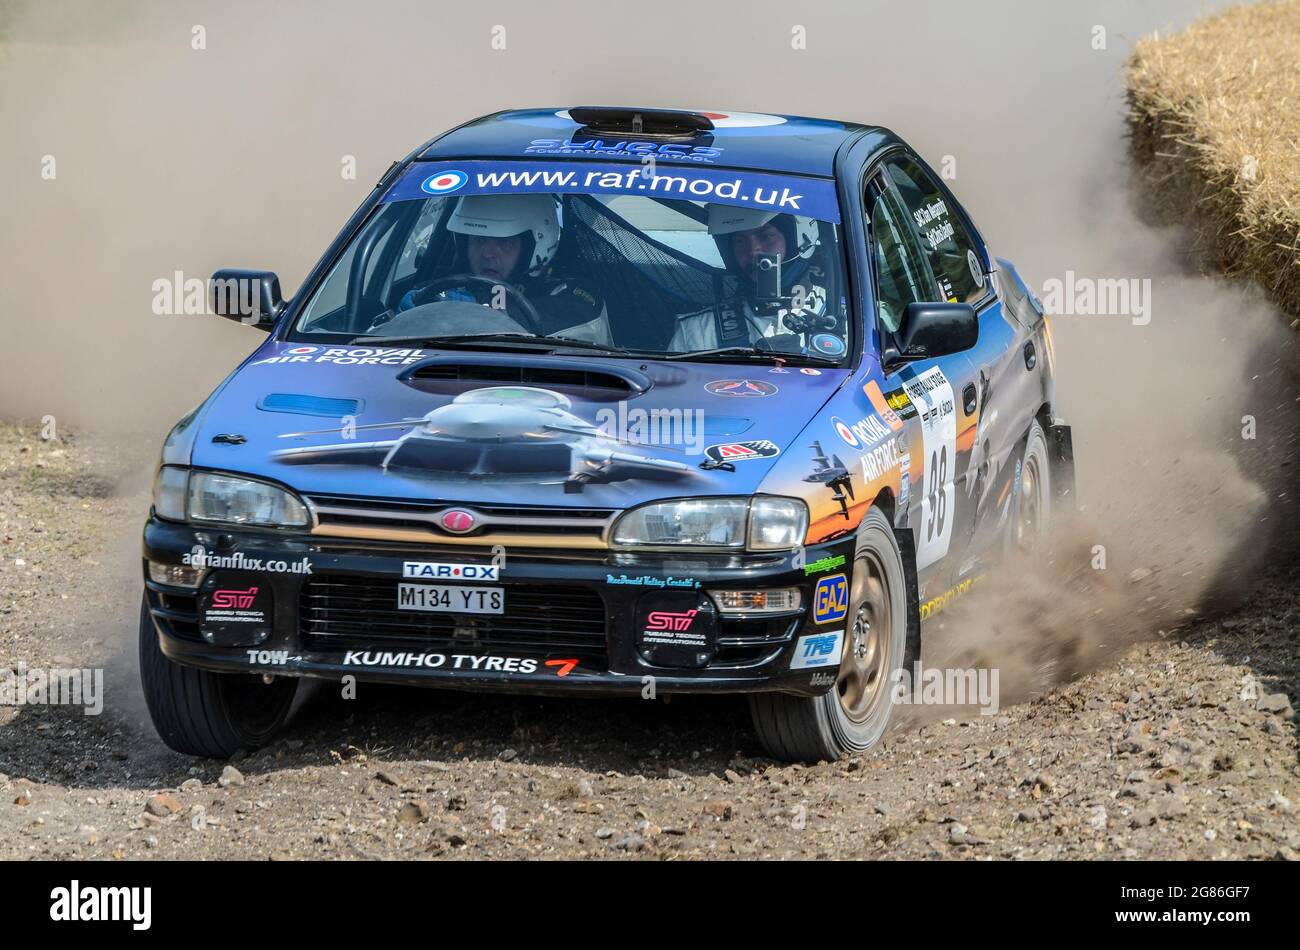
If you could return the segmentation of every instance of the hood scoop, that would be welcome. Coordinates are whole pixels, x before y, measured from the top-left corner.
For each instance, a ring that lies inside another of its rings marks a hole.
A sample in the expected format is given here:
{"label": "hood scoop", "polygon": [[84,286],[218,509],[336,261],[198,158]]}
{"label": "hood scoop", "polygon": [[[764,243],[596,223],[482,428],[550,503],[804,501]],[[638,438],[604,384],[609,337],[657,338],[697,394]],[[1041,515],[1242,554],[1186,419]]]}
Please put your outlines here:
{"label": "hood scoop", "polygon": [[616,401],[646,393],[654,383],[649,376],[638,371],[617,366],[593,364],[590,359],[522,358],[514,354],[435,357],[410,366],[399,375],[399,379],[424,391],[448,393],[461,391],[467,387],[514,385],[566,391],[578,391],[587,399]]}

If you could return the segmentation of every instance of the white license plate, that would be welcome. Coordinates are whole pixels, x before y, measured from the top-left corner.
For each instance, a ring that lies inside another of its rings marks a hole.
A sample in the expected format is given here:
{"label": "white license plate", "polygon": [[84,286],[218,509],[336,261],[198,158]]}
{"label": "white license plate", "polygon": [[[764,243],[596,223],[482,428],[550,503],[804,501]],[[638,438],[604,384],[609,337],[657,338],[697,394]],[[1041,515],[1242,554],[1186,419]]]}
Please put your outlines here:
{"label": "white license plate", "polygon": [[398,594],[398,609],[437,612],[499,614],[504,613],[504,590],[499,587],[476,587],[449,585],[400,584]]}

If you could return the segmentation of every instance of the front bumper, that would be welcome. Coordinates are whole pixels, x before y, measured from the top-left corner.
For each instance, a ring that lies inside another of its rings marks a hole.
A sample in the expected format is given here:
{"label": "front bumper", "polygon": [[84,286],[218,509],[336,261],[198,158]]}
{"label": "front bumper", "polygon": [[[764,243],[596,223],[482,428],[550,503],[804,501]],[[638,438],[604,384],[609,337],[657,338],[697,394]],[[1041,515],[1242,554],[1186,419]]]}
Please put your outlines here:
{"label": "front bumper", "polygon": [[[395,683],[523,692],[641,694],[781,691],[805,695],[823,694],[834,682],[848,617],[839,616],[822,591],[813,604],[818,582],[843,574],[842,590],[849,590],[853,536],[807,549],[801,561],[794,554],[674,555],[604,551],[519,550],[510,552],[494,582],[467,582],[469,586],[500,586],[505,597],[503,614],[451,614],[397,609],[399,583],[426,583],[402,576],[406,561],[490,565],[493,556],[486,549],[335,539],[276,531],[214,530],[149,518],[144,531],[144,571],[147,600],[164,654],[179,664],[216,671]],[[644,639],[649,608],[696,609],[709,628],[709,649],[682,666],[681,649],[656,652]],[[798,587],[800,609],[776,614],[719,614],[710,591]],[[149,564],[178,565],[193,563],[196,552],[204,571],[198,589],[159,583],[150,578]],[[214,595],[249,598],[245,623],[212,622]]]}

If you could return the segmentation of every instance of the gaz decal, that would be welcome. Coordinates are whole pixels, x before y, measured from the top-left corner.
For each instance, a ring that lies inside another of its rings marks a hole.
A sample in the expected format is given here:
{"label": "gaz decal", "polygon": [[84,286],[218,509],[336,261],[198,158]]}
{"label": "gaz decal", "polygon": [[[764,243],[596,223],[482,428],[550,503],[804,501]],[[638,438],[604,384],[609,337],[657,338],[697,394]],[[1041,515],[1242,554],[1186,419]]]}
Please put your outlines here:
{"label": "gaz decal", "polygon": [[916,527],[917,539],[917,569],[922,570],[947,555],[952,533],[955,496],[955,463],[956,419],[952,385],[937,365],[914,377],[903,381],[904,388],[921,421],[923,441],[923,455],[921,517]]}
{"label": "gaz decal", "polygon": [[814,621],[819,624],[828,623],[843,619],[847,613],[848,605],[848,583],[846,575],[842,573],[822,578],[817,583],[813,597]]}

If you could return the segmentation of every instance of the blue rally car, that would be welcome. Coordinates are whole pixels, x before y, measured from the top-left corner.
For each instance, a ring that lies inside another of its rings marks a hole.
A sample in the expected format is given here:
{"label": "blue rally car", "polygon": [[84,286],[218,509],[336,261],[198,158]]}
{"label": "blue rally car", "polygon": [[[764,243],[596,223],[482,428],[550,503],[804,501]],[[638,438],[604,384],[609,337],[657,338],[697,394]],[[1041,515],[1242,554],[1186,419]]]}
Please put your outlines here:
{"label": "blue rally car", "polygon": [[1039,303],[1008,261],[994,258],[946,184],[897,136],[879,127],[767,114],[583,107],[497,113],[442,134],[391,167],[288,302],[272,272],[220,270],[211,281],[213,311],[265,331],[267,339],[166,437],[144,538],[140,657],[144,690],[158,733],[176,751],[219,758],[267,742],[284,722],[300,677],[572,694],[747,693],[760,741],[779,759],[822,760],[871,747],[888,727],[898,674],[918,658],[928,622],[1012,547],[1032,547],[1073,485],[1071,440],[1054,403],[1052,340]]}

